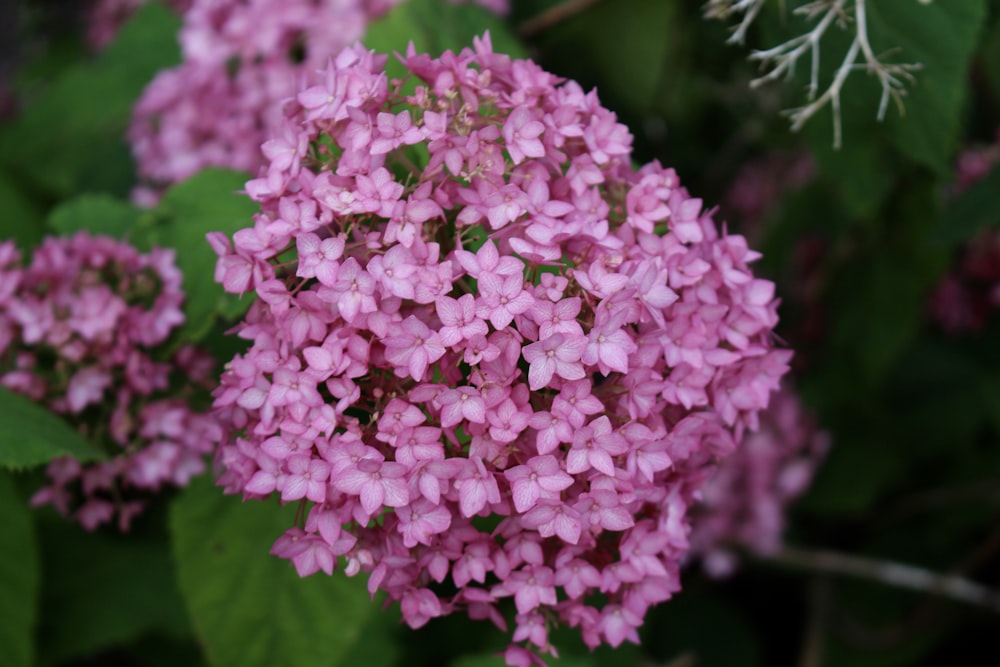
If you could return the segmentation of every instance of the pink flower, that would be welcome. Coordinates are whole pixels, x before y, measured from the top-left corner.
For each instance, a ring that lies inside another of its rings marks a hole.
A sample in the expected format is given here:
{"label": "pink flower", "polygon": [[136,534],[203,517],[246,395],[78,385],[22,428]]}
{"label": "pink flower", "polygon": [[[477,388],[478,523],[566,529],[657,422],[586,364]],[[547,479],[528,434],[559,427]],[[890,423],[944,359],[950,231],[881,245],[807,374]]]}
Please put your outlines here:
{"label": "pink flower", "polygon": [[326,502],[326,481],[330,472],[330,466],[325,461],[311,458],[308,454],[291,456],[286,462],[288,473],[284,480],[281,497],[283,501],[297,500],[306,497],[313,502],[320,503]]}
{"label": "pink flower", "polygon": [[490,273],[482,273],[479,278],[479,283],[481,298],[481,304],[478,308],[477,313],[480,317],[488,319],[495,329],[499,330],[509,325],[515,316],[527,311],[534,302],[533,297],[523,289],[523,278],[519,275],[512,275],[502,278],[496,274]]}
{"label": "pink flower", "polygon": [[478,335],[483,336],[487,334],[489,330],[485,322],[476,316],[475,307],[475,297],[471,294],[464,294],[458,300],[445,296],[439,297],[436,302],[437,313],[443,325],[440,331],[441,340],[444,345],[454,346],[464,340],[469,340]]}
{"label": "pink flower", "polygon": [[621,327],[625,323],[623,317],[604,318],[602,323],[599,312],[598,323],[589,333],[586,346],[580,359],[587,365],[597,365],[602,374],[607,375],[612,371],[627,373],[629,369],[629,355],[636,351],[637,347],[632,338]]}
{"label": "pink flower", "polygon": [[451,524],[451,514],[447,509],[422,498],[410,504],[399,507],[397,511],[400,521],[398,530],[402,534],[404,547],[413,547],[419,544],[430,545],[433,536],[448,530]]}
{"label": "pink flower", "polygon": [[397,508],[409,503],[409,495],[403,478],[407,470],[405,466],[397,463],[384,463],[371,459],[363,459],[357,463],[356,467],[350,467],[338,472],[333,479],[334,486],[342,492],[358,496],[363,510],[370,516],[384,505]]}
{"label": "pink flower", "polygon": [[614,432],[607,416],[602,416],[574,433],[573,440],[573,445],[567,456],[567,472],[572,474],[579,473],[591,468],[595,469],[610,477],[615,477],[615,470],[613,457],[626,453],[629,449],[628,444],[622,436]]}
{"label": "pink flower", "polygon": [[581,380],[586,374],[580,361],[588,340],[583,336],[556,333],[545,339],[526,346],[523,353],[525,360],[529,362],[529,386],[533,391],[548,386],[555,374],[566,380]]}
{"label": "pink flower", "polygon": [[375,130],[376,135],[371,146],[371,154],[376,155],[387,153],[400,145],[411,145],[419,142],[425,137],[419,128],[412,125],[409,111],[406,110],[398,114],[379,113],[377,117],[377,126]]}
{"label": "pink flower", "polygon": [[504,124],[503,134],[508,152],[515,165],[523,162],[526,157],[540,158],[545,156],[545,148],[542,142],[538,138],[545,129],[544,125],[537,120],[533,119],[531,110],[525,106],[521,106],[514,109],[510,114]]}
{"label": "pink flower", "polygon": [[496,480],[491,472],[487,470],[482,459],[477,457],[471,457],[470,462],[459,474],[455,482],[455,488],[459,495],[459,508],[462,516],[468,518],[477,514],[488,504],[497,504],[501,502],[501,497]]}
{"label": "pink flower", "polygon": [[573,484],[573,478],[562,470],[557,459],[551,455],[542,455],[529,458],[525,465],[519,465],[505,471],[504,475],[511,484],[512,498],[516,511],[523,513],[530,509],[540,498],[558,499],[558,493]]}
{"label": "pink flower", "polygon": [[396,366],[396,375],[405,376],[407,372],[415,380],[419,381],[423,379],[429,365],[441,358],[445,351],[439,335],[413,316],[410,316],[400,324],[396,334],[385,339],[386,358]]}

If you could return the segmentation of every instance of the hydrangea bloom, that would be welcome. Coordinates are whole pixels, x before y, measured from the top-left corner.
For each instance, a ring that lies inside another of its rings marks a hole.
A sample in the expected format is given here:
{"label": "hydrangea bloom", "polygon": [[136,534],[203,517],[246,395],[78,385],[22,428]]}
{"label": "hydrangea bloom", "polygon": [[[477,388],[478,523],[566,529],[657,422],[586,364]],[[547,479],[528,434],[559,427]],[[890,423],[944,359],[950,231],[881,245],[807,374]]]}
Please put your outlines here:
{"label": "hydrangea bloom", "polygon": [[[207,393],[213,373],[212,360],[190,347],[182,348],[167,361],[161,361],[164,344],[173,329],[183,321],[181,279],[171,250],[155,249],[146,255],[122,242],[81,232],[71,237],[49,237],[36,249],[28,266],[22,269],[18,252],[11,241],[0,244],[0,384],[53,410],[106,451],[107,460],[83,464],[68,456],[51,461],[47,471],[50,483],[35,494],[32,505],[49,504],[90,530],[117,517],[119,527],[124,531],[149,495],[167,485],[182,486],[204,469],[204,459],[220,436],[218,426],[208,411],[196,412],[186,400],[197,390]],[[184,389],[169,391],[171,381],[183,378]]]}
{"label": "hydrangea bloom", "polygon": [[814,417],[805,410],[796,394],[784,385],[772,398],[771,405],[761,414],[759,430],[747,434],[734,453],[723,461],[714,475],[704,487],[692,520],[691,555],[699,557],[709,574],[721,576],[731,573],[737,564],[733,548],[743,548],[762,555],[773,554],[781,548],[787,506],[806,490],[829,447],[829,435],[817,429]]}
{"label": "hydrangea bloom", "polygon": [[286,107],[284,125],[263,147],[272,162],[246,189],[262,206],[253,226],[228,237],[209,235],[220,256],[215,277],[229,292],[258,294],[238,333],[253,345],[229,364],[216,393],[216,406],[230,426],[217,455],[226,492],[302,503],[303,522],[278,538],[271,553],[291,560],[300,575],[333,571],[340,561],[349,575],[366,572],[370,591],[384,590],[413,628],[456,610],[507,627],[498,605],[510,597],[515,613],[509,665],[537,664],[537,652],[554,653],[546,632],[556,620],[578,628],[588,646],[635,641],[646,610],[679,589],[678,567],[688,548],[688,509],[713,465],[756,420],[786,369],[790,354],[771,346],[777,310],[771,283],[754,277],[747,264],[758,257],[740,236],[720,233],[701,201],[690,196],[673,170],[652,162],[636,171],[630,164],[632,136],[596,96],[525,61],[492,52],[488,36],[469,49],[435,58],[409,50],[401,60],[410,73],[406,81],[388,81],[384,57],[357,46],[342,50]]}
{"label": "hydrangea bloom", "polygon": [[[282,115],[281,103],[296,93],[296,86],[306,75],[323,65],[329,55],[363,37],[367,23],[403,0],[191,0],[180,35],[183,61],[178,67],[164,70],[150,83],[135,107],[129,135],[140,175],[153,189],[135,193],[140,200],[153,200],[156,187],[178,182],[210,165],[254,172],[274,156],[260,154],[260,146],[273,132]],[[480,0],[480,4],[496,11],[506,11],[504,0]]]}

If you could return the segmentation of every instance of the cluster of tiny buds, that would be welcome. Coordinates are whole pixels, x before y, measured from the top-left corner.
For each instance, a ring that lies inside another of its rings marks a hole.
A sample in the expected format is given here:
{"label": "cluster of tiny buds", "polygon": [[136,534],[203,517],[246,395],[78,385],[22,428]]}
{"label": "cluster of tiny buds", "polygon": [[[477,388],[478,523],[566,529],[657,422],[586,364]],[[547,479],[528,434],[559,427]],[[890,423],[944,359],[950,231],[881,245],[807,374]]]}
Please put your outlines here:
{"label": "cluster of tiny buds", "polygon": [[578,628],[586,645],[633,643],[648,608],[679,590],[679,567],[689,548],[689,509],[715,466],[756,421],[786,370],[790,352],[773,348],[776,305],[773,283],[754,277],[748,265],[758,257],[742,237],[721,231],[672,170],[657,163],[632,168],[630,133],[595,96],[529,62],[493,52],[488,35],[461,52],[432,57],[410,50],[400,57],[408,77],[389,81],[383,57],[356,45],[343,50],[285,106],[283,124],[262,147],[269,163],[245,189],[262,206],[252,225],[233,235],[209,234],[219,258],[215,277],[227,291],[258,296],[237,333],[251,345],[226,366],[214,403],[227,427],[217,458],[225,491],[301,504],[300,521],[276,541],[271,552],[292,562],[300,574],[367,572],[370,592],[384,591],[414,628],[457,610],[506,628],[503,603],[513,601],[513,642],[505,654],[510,666],[542,664],[540,654],[556,654],[547,633],[558,622]]}

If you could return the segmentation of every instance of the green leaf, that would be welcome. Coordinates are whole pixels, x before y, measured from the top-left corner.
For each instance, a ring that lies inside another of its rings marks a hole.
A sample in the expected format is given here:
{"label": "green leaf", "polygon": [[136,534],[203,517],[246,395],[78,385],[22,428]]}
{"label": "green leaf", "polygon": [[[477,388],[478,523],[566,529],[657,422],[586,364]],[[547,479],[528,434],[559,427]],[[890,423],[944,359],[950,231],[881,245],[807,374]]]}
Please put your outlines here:
{"label": "green leaf", "polygon": [[988,29],[987,34],[982,38],[977,65],[981,65],[983,81],[987,84],[985,93],[995,100],[1000,93],[1000,21],[996,21],[996,10],[998,6],[994,0],[990,13],[992,18],[992,24]]}
{"label": "green leaf", "polygon": [[184,307],[186,320],[179,333],[179,339],[190,343],[199,340],[207,334],[218,315],[232,319],[242,314],[252,301],[250,296],[238,297],[224,293],[222,286],[215,283],[213,277],[217,257],[205,238],[207,232],[220,231],[229,236],[240,229],[253,226],[253,215],[260,207],[247,196],[236,192],[243,189],[248,177],[242,172],[212,168],[204,170],[187,180],[171,188],[164,196],[155,212],[156,226],[137,230],[137,234],[149,243],[176,249],[176,263],[183,274],[183,287],[186,297]]}
{"label": "green leaf", "polygon": [[21,468],[45,463],[60,456],[72,455],[82,462],[102,458],[101,452],[55,413],[0,386],[0,423],[3,427],[0,431],[0,467]]}
{"label": "green leaf", "polygon": [[859,374],[852,380],[865,386],[875,386],[918,333],[923,315],[926,277],[920,275],[913,259],[884,255],[864,262],[858,261],[848,269],[842,272],[830,293],[830,302],[836,306],[836,317],[831,326],[831,347],[839,358],[832,362],[835,368],[851,368]]}
{"label": "green leaf", "polygon": [[951,244],[956,244],[969,239],[987,228],[1000,226],[1000,168],[995,167],[984,177],[963,193],[946,208],[933,234],[934,240]]}
{"label": "green leaf", "polygon": [[986,16],[986,0],[958,0],[923,3],[910,0],[880,0],[866,5],[872,43],[876,53],[891,49],[883,58],[883,62],[904,63],[920,63],[923,68],[916,73],[916,82],[908,88],[904,118],[894,113],[887,123],[894,144],[904,154],[943,175],[951,171],[951,158],[958,141],[963,107],[968,89],[966,76],[970,58],[977,44],[977,38]]}
{"label": "green leaf", "polygon": [[362,631],[371,615],[382,613],[370,602],[362,578],[348,579],[339,571],[330,577],[320,574],[302,580],[288,561],[268,554],[273,542],[294,524],[295,507],[262,502],[243,503],[239,498],[224,495],[209,477],[201,477],[175,500],[170,517],[179,581],[198,634],[213,665],[220,667],[275,664],[285,667],[311,667],[335,664],[350,652],[358,641],[365,641]]}
{"label": "green leaf", "polygon": [[[368,621],[358,635],[359,640],[353,642],[344,655],[335,663],[337,667],[393,667],[400,663],[400,642],[396,634],[403,627],[398,609],[390,610],[380,609],[367,616]],[[413,655],[407,646],[407,659]]]}
{"label": "green leaf", "polygon": [[34,663],[34,627],[37,622],[39,577],[37,544],[28,507],[16,491],[10,474],[0,473],[0,514],[4,520],[4,527],[0,534],[0,654],[6,667],[28,667]]}
{"label": "green leaf", "polygon": [[30,250],[42,240],[45,232],[41,212],[38,206],[23,191],[16,183],[5,174],[0,171],[0,231],[0,241],[12,238],[23,253]]}
{"label": "green leaf", "polygon": [[[899,171],[893,163],[884,141],[879,138],[884,131],[871,118],[850,123],[845,133],[844,145],[838,150],[832,146],[829,125],[819,120],[810,123],[803,129],[813,153],[818,162],[823,180],[845,207],[851,221],[856,223],[860,219],[874,217],[890,194],[899,177]],[[872,113],[871,108],[867,106],[860,113]],[[857,105],[844,105],[848,107],[857,108]]]}
{"label": "green leaf", "polygon": [[638,118],[651,111],[663,87],[663,77],[669,51],[673,47],[671,34],[681,18],[678,4],[656,0],[619,0],[615,2],[599,3],[545,33],[540,41],[545,51],[559,61],[559,73],[590,85],[595,79],[599,81],[602,101],[607,105],[612,100]]}
{"label": "green leaf", "polygon": [[133,170],[124,136],[133,105],[145,86],[159,70],[179,62],[179,51],[174,37],[180,25],[177,14],[156,2],[142,7],[122,29],[114,43],[92,61],[70,67],[27,107],[23,113],[0,134],[0,158],[17,174],[39,188],[61,197],[82,189],[111,191],[125,196],[133,182]]}
{"label": "green leaf", "polygon": [[158,633],[174,637],[190,636],[192,632],[173,569],[168,542],[164,534],[148,537],[136,534],[89,533],[61,518],[54,518],[41,526],[44,565],[43,608],[40,645],[46,658],[53,663],[63,662]]}
{"label": "green leaf", "polygon": [[[482,7],[471,3],[459,4],[437,0],[410,0],[396,6],[382,17],[367,26],[363,41],[366,46],[381,53],[405,53],[408,44],[412,41],[417,51],[437,56],[446,50],[457,52],[472,45],[473,38],[489,30],[494,51],[516,57],[526,57],[524,47],[500,18]],[[400,77],[406,70],[391,56],[387,66],[390,77]]]}
{"label": "green leaf", "polygon": [[100,194],[84,194],[60,204],[49,215],[47,224],[55,233],[67,235],[84,230],[96,235],[108,235],[119,239],[126,238],[143,213],[129,203],[108,195]]}

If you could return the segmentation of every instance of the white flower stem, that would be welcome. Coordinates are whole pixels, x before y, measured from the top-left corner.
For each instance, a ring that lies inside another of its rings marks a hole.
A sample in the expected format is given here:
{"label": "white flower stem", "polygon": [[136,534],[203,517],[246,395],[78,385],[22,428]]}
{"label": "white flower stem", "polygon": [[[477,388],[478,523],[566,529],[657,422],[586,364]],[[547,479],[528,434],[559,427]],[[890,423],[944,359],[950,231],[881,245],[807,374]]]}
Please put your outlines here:
{"label": "white flower stem", "polygon": [[[877,114],[878,121],[883,121],[891,98],[903,114],[902,99],[906,92],[906,85],[914,80],[912,72],[920,68],[918,63],[884,63],[871,46],[868,29],[867,0],[813,0],[796,8],[794,13],[816,22],[811,29],[772,48],[752,51],[749,59],[760,62],[765,73],[749,82],[754,88],[781,78],[792,79],[799,60],[808,53],[810,58],[810,73],[807,91],[808,104],[788,111],[793,131],[798,130],[821,109],[829,104],[833,113],[834,147],[839,149],[842,144],[841,96],[844,85],[851,72],[860,69],[877,78],[882,89]],[[835,23],[846,30],[852,22],[853,16],[853,38],[829,85],[820,95],[821,44],[831,25]],[[726,18],[737,13],[742,17],[728,42],[742,43],[750,26],[759,14],[767,0],[709,0],[704,15],[713,18]]]}

